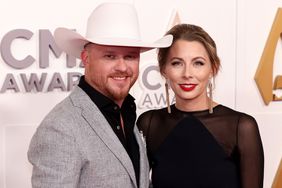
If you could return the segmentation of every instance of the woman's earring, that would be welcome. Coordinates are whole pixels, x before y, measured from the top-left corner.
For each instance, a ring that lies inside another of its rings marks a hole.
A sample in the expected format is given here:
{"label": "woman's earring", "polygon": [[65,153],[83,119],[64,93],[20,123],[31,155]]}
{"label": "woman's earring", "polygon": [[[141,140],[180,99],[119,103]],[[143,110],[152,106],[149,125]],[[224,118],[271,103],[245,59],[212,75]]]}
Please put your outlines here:
{"label": "woman's earring", "polygon": [[167,109],[168,113],[171,113],[170,103],[169,94],[169,87],[168,89],[169,85],[168,87],[168,82],[166,79],[165,86],[166,97]]}
{"label": "woman's earring", "polygon": [[210,80],[209,78],[208,87],[209,103],[208,101],[209,105],[208,103],[209,108],[209,113],[212,114],[213,112],[213,97],[212,92],[213,88],[211,79]]}

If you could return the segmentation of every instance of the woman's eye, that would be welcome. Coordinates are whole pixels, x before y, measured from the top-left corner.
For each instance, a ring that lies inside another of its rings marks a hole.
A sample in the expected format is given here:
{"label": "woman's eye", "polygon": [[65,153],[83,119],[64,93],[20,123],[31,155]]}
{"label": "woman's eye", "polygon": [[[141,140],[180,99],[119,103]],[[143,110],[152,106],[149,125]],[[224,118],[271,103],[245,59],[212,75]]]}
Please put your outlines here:
{"label": "woman's eye", "polygon": [[203,66],[205,63],[201,61],[196,61],[193,63],[197,66]]}
{"label": "woman's eye", "polygon": [[179,61],[175,61],[171,62],[172,67],[173,66],[177,66],[181,65],[181,62]]}

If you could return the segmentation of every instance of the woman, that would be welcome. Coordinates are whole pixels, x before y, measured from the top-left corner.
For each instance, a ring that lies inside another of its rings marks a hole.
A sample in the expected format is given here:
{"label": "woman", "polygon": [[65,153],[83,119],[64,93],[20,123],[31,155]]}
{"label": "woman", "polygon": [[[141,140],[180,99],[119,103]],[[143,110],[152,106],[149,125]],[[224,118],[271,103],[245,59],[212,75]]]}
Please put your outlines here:
{"label": "woman", "polygon": [[139,118],[137,124],[146,139],[149,160],[152,170],[152,183],[154,188],[160,187],[179,188],[263,188],[264,157],[263,149],[258,127],[255,119],[247,114],[233,110],[212,100],[212,80],[217,75],[220,65],[220,61],[217,55],[216,45],[211,37],[201,28],[195,25],[181,24],[175,26],[166,33],[174,36],[173,43],[169,48],[160,49],[158,53],[158,58],[160,71],[175,94],[175,99],[176,103],[168,107],[168,109],[151,110],[142,114]]}

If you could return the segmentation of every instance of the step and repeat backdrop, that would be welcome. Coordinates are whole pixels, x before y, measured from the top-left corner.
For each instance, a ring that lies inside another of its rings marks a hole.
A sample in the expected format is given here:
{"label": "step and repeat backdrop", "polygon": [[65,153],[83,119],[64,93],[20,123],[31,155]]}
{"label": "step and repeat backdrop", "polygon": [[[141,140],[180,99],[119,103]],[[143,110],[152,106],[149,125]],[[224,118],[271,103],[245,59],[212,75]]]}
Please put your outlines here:
{"label": "step and repeat backdrop", "polygon": [[[154,0],[115,0],[119,2],[127,2],[134,3],[138,12],[143,40],[152,41],[158,39],[173,25],[177,23],[189,23],[202,26],[213,38],[217,44],[222,67],[215,81],[216,84],[214,94],[216,101],[232,108],[251,114],[257,119],[263,142],[265,157],[264,188],[281,187],[282,172],[279,168],[282,152],[282,91],[282,45],[280,36],[282,32],[282,3],[274,0],[249,1],[239,0],[188,0]],[[65,27],[74,29],[81,33],[85,32],[87,18],[94,8],[105,0],[92,0],[76,1],[72,0],[48,1],[27,0],[23,1],[13,0],[3,0],[0,4],[0,101],[0,187],[7,188],[31,188],[30,180],[32,168],[27,159],[27,151],[31,137],[43,118],[55,105],[69,94],[84,71],[80,61],[68,56],[57,47],[53,39],[53,32],[58,27]],[[130,93],[136,98],[137,110],[138,114],[152,108],[159,108],[165,106],[164,86],[164,80],[159,74],[157,66],[156,50],[143,53],[141,57],[139,78]]]}

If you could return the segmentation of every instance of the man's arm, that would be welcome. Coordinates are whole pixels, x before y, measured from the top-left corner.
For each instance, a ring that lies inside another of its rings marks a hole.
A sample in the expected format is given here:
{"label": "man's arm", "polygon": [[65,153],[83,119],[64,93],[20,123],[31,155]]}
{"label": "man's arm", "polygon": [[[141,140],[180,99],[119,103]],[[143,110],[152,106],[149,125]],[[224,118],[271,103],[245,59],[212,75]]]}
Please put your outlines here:
{"label": "man's arm", "polygon": [[72,136],[70,128],[61,122],[55,121],[45,121],[40,125],[32,139],[30,145],[28,153],[28,158],[30,162],[33,166],[32,179],[32,187],[35,188],[60,188],[65,187],[63,188],[77,187],[78,182],[80,174],[81,163],[79,151],[77,148],[74,137]]}

